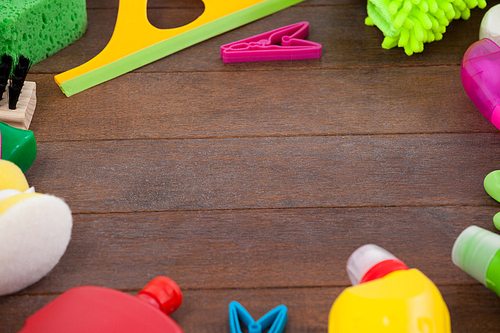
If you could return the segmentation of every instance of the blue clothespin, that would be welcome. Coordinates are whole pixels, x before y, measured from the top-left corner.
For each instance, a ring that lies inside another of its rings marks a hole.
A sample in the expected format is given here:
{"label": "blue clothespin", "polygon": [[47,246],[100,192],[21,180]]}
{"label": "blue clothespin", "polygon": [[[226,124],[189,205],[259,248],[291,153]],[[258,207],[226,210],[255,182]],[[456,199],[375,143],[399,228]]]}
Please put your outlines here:
{"label": "blue clothespin", "polygon": [[230,333],[242,333],[240,321],[248,328],[248,333],[261,333],[268,328],[270,330],[266,333],[282,333],[285,327],[287,320],[287,307],[284,305],[280,305],[271,310],[257,321],[255,321],[245,308],[239,303],[234,301],[229,304],[229,311]]}

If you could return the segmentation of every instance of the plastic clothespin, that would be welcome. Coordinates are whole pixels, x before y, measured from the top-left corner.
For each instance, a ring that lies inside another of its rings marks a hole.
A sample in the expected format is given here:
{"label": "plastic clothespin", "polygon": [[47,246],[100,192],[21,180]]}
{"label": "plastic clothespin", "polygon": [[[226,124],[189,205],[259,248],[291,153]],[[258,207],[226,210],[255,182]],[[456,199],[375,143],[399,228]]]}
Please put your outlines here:
{"label": "plastic clothespin", "polygon": [[229,304],[229,311],[230,333],[242,333],[240,321],[248,328],[248,333],[260,333],[269,328],[268,333],[283,333],[287,320],[287,307],[284,305],[280,305],[271,310],[257,321],[255,321],[245,308],[239,303],[234,301]]}
{"label": "plastic clothespin", "polygon": [[309,33],[309,22],[304,21],[290,25],[258,35],[221,46],[221,56],[224,63],[244,62],[265,61],[297,60],[310,59],[316,59],[321,57],[322,48],[321,44],[305,40]]}

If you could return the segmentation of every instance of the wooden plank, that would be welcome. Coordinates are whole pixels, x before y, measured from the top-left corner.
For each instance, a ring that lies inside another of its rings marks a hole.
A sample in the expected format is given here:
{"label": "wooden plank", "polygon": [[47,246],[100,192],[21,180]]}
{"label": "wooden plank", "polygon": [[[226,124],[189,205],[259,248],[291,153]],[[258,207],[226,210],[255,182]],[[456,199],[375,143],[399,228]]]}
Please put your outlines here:
{"label": "wooden plank", "polygon": [[60,263],[42,280],[21,292],[23,294],[57,293],[79,285],[98,285],[124,290],[139,289],[153,277],[159,275],[169,275],[184,289],[233,289],[349,286],[349,282],[345,267],[348,258],[355,249],[365,244],[374,243],[390,251],[411,267],[417,267],[439,285],[476,283],[474,279],[458,268],[451,262],[451,250],[458,235],[468,226],[475,225],[494,231],[492,217],[500,208],[498,204],[493,207],[400,207],[383,208],[252,210],[144,213],[124,214],[75,214],[71,242]]}
{"label": "wooden plank", "polygon": [[[381,47],[383,36],[378,28],[365,26],[366,5],[364,3],[350,6],[311,6],[290,8],[181,51],[136,70],[142,72],[191,71],[223,71],[330,68],[346,67],[416,66],[414,65],[459,64],[467,48],[478,39],[477,33],[484,10],[474,9],[469,20],[457,20],[451,23],[442,41],[426,44],[424,53],[408,57],[401,48],[386,50]],[[220,58],[220,45],[258,34],[300,21],[311,21],[309,40],[323,44],[323,55],[321,59],[296,61],[224,64]],[[88,15],[89,26],[85,35],[77,42],[36,65],[31,69],[31,73],[59,73],[75,67],[89,60],[105,47],[112,34],[116,17],[116,10],[89,10]],[[173,27],[185,24],[195,19],[201,13],[198,8],[183,8],[179,9],[156,9],[154,13],[156,22],[160,25]]]}
{"label": "wooden plank", "polygon": [[485,119],[468,98],[461,84],[459,66],[418,68],[393,68],[313,71],[193,73],[147,74],[129,74],[69,98],[65,97],[49,75],[29,75],[29,79],[37,82],[38,109],[31,126],[39,142],[57,140],[87,140],[231,137],[252,136],[286,136],[403,133],[432,133],[497,132],[496,128]]}
{"label": "wooden plank", "polygon": [[[189,332],[228,332],[227,304],[234,299],[242,302],[256,318],[281,302],[291,310],[286,332],[326,332],[328,311],[334,299],[349,284],[344,264],[355,247],[374,242],[393,252],[410,266],[419,268],[439,285],[451,310],[453,332],[498,332],[499,298],[450,262],[451,247],[458,234],[472,223],[494,231],[492,217],[500,206],[484,192],[482,182],[486,174],[499,166],[497,130],[482,117],[464,93],[459,77],[459,63],[467,47],[475,41],[484,10],[474,10],[469,21],[453,21],[442,41],[426,45],[423,54],[407,57],[401,49],[383,50],[380,30],[364,26],[366,0],[310,0],[185,50],[68,99],[53,82],[54,74],[77,66],[100,52],[111,36],[116,15],[117,0],[89,0],[89,28],[83,39],[34,67],[29,78],[38,82],[39,105],[32,126],[40,146],[37,160],[26,176],[39,192],[63,197],[75,213],[72,240],[60,263],[43,280],[15,295],[0,298],[0,333],[18,331],[24,319],[68,288],[86,284],[106,286],[135,293],[155,275],[170,275],[184,290],[185,302],[174,318]],[[218,56],[219,45],[303,20],[311,21],[310,39],[324,44],[324,56],[318,61],[281,62],[223,65]],[[183,25],[200,13],[199,0],[174,1],[150,0],[151,16],[160,24]]]}
{"label": "wooden plank", "polygon": [[412,205],[487,205],[493,203],[483,188],[483,179],[490,172],[498,168],[500,157],[497,153],[500,137],[495,134],[439,134],[441,135],[294,137],[186,140],[92,141],[39,143],[37,158],[27,174],[29,183],[42,193],[49,193],[65,198],[75,212],[103,212],[262,208],[389,206]]}
{"label": "wooden plank", "polygon": [[[288,309],[288,318],[285,333],[322,332],[327,332],[328,314],[332,303],[344,288],[301,288],[297,289],[265,289],[243,290],[209,290],[205,291],[195,290],[183,291],[184,298],[182,306],[171,316],[186,332],[215,333],[229,332],[228,305],[232,300],[237,300],[244,306],[254,318],[259,318],[276,305],[285,304]],[[445,286],[440,289],[449,308],[453,333],[475,332],[490,333],[497,332],[500,321],[498,314],[500,310],[500,303],[497,295],[480,285],[469,286]],[[34,296],[15,296],[0,298],[0,332],[5,333],[15,332],[22,328],[24,319],[54,298],[54,295],[38,295]]]}

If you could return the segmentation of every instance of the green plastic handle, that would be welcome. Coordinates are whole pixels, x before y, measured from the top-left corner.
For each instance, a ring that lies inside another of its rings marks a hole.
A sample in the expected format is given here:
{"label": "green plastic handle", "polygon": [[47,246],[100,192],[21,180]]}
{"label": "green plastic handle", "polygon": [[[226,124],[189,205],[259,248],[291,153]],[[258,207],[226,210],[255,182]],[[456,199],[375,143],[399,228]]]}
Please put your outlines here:
{"label": "green plastic handle", "polygon": [[37,154],[37,149],[36,140],[33,132],[28,130],[18,129],[2,122],[0,122],[1,144],[1,159],[7,160],[12,162],[19,166],[23,172],[27,171],[33,163]]}
{"label": "green plastic handle", "polygon": [[496,170],[491,172],[485,177],[484,182],[484,187],[487,193],[495,200],[500,202],[500,170]]}

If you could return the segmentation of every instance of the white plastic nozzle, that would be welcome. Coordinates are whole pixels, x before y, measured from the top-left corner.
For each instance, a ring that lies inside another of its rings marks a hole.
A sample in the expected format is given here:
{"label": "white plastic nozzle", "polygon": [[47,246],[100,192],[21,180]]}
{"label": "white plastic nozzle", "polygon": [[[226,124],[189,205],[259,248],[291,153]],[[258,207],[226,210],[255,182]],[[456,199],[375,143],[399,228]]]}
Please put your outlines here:
{"label": "white plastic nozzle", "polygon": [[481,24],[480,28],[479,39],[488,38],[492,40],[500,46],[500,4],[498,4],[489,9],[483,18]]}
{"label": "white plastic nozzle", "polygon": [[372,244],[367,244],[359,248],[352,253],[347,262],[347,271],[351,282],[353,286],[358,285],[368,271],[381,262],[388,260],[398,260],[396,257],[386,250],[376,245]]}

